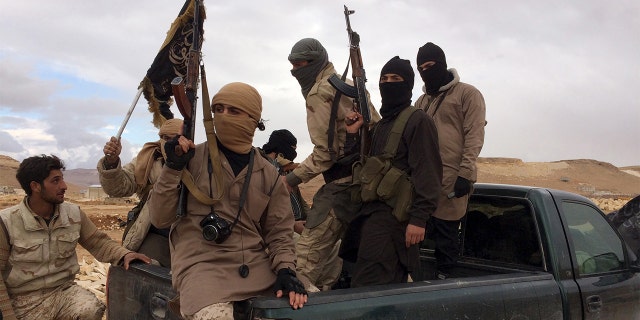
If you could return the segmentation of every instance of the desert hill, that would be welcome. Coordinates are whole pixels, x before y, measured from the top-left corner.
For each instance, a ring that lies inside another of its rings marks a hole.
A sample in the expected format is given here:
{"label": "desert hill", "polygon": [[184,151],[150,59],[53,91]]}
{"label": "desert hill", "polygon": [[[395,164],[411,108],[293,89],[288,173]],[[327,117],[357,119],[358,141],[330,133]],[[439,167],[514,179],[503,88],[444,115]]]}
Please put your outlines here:
{"label": "desert hill", "polygon": [[9,186],[19,188],[19,184],[15,177],[16,171],[20,163],[16,160],[7,156],[0,155],[0,186]]}
{"label": "desert hill", "polygon": [[[478,158],[478,182],[514,184],[553,188],[577,193],[589,197],[598,197],[611,198],[620,197],[629,199],[634,196],[640,194],[640,166],[635,166],[619,168],[609,163],[588,159],[566,160],[547,162],[527,162],[514,158]],[[68,195],[72,197],[90,185],[99,184],[97,169],[73,169],[64,171],[66,181],[69,185]],[[0,187],[5,186],[20,188],[15,176],[19,162],[9,157],[0,155]],[[310,201],[315,190],[322,184],[321,176],[306,184],[301,185],[304,197]]]}
{"label": "desert hill", "polygon": [[520,159],[506,158],[480,158],[478,162],[478,182],[514,184],[544,187],[569,191],[591,197],[631,197],[640,194],[640,166],[618,168],[609,163],[588,159],[566,160],[550,162],[524,162]]}
{"label": "desert hill", "polygon": [[[82,190],[86,189],[90,185],[99,184],[98,174],[96,169],[72,169],[72,170],[64,170],[65,180],[68,186],[67,194],[72,197],[76,196],[80,196]],[[17,169],[18,169],[20,162],[10,157],[4,155],[0,155],[0,191],[4,187],[8,187],[17,189],[21,189],[20,185],[15,177]]]}

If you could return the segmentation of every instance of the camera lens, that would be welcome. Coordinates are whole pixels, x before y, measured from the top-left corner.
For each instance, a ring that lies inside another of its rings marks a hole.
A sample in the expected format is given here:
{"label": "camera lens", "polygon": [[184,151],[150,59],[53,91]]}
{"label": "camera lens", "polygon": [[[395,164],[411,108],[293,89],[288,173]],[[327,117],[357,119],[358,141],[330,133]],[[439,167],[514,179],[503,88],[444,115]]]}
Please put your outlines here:
{"label": "camera lens", "polygon": [[219,231],[215,226],[211,225],[205,225],[203,228],[203,236],[205,239],[206,240],[211,241],[215,241],[219,236]]}

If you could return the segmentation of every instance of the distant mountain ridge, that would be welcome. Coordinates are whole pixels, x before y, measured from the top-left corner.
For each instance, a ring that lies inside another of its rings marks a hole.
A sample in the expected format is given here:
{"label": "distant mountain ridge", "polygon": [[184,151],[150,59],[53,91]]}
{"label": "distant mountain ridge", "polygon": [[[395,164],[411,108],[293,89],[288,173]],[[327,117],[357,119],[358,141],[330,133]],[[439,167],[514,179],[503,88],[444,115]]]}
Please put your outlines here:
{"label": "distant mountain ridge", "polygon": [[100,183],[99,177],[97,169],[72,169],[70,170],[65,170],[64,173],[65,180],[69,181],[80,186],[84,186],[99,185]]}
{"label": "distant mountain ridge", "polygon": [[[72,169],[64,171],[64,177],[66,182],[71,183],[80,187],[87,187],[91,185],[99,185],[100,183],[97,169]],[[15,177],[16,172],[19,166],[20,162],[10,157],[4,155],[0,155],[0,186],[11,186],[17,188],[21,187]]]}
{"label": "distant mountain ridge", "polygon": [[[524,162],[518,158],[480,157],[477,162],[478,170],[478,182],[513,184],[534,186],[551,188],[573,192],[587,196],[599,196],[612,197],[619,196],[628,197],[640,194],[640,165],[619,168],[609,163],[588,159],[563,160],[550,162]],[[64,171],[65,180],[69,186],[69,192],[78,192],[92,185],[100,185],[97,169],[73,169]],[[10,186],[16,188],[21,188],[14,176],[19,165],[18,161],[9,157],[0,155],[0,186]],[[314,190],[322,184],[321,177],[319,180],[300,187],[304,189],[310,188]]]}

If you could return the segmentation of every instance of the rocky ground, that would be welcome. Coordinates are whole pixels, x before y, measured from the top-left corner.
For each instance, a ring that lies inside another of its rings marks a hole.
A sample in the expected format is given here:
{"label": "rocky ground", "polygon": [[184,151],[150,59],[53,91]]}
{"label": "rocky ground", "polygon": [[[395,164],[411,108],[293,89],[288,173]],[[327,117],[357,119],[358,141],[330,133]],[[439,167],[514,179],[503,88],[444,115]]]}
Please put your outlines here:
{"label": "rocky ground", "polygon": [[[640,194],[640,166],[621,168],[593,160],[570,160],[545,163],[527,163],[518,159],[498,158],[481,158],[478,164],[478,182],[503,183],[547,187],[574,192],[587,196],[606,213],[616,210],[633,197]],[[107,233],[114,239],[120,241],[123,229],[120,225],[133,205],[114,201],[88,201],[79,197],[80,186],[71,184],[67,193],[69,201],[79,204],[96,225]],[[82,268],[77,278],[78,283],[92,291],[100,298],[104,300],[104,295],[106,275],[109,265],[98,262],[85,250],[79,246],[77,253]],[[0,186],[10,184],[19,188],[14,178],[17,161],[0,155]],[[319,177],[300,187],[304,198],[310,203],[314,193],[323,182]],[[18,195],[0,195],[0,209],[16,204],[23,198]]]}

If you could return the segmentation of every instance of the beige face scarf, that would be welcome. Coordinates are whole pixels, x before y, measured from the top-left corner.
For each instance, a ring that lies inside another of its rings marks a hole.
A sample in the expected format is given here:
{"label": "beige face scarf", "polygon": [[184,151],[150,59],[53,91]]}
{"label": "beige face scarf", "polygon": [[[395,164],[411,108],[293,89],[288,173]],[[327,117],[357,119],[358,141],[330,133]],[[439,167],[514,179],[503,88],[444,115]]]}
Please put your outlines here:
{"label": "beige face scarf", "polygon": [[231,115],[220,113],[216,113],[214,117],[214,127],[216,132],[216,136],[225,147],[234,152],[240,154],[245,154],[249,153],[252,147],[253,137],[258,123],[253,119],[244,115]]}
{"label": "beige face scarf", "polygon": [[249,115],[232,115],[221,113],[214,113],[214,125],[216,136],[225,147],[234,152],[240,154],[245,154],[249,153],[252,147],[253,138],[258,122],[261,118],[262,104],[261,97],[255,88],[247,84],[238,82],[234,82],[223,86],[217,94],[213,97],[211,105],[221,104],[233,106],[247,113]]}

